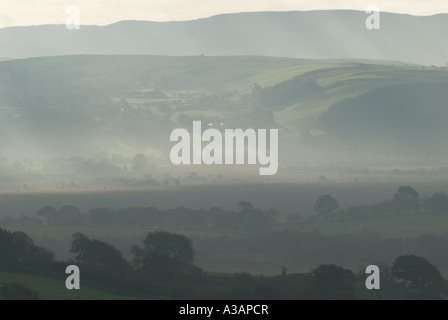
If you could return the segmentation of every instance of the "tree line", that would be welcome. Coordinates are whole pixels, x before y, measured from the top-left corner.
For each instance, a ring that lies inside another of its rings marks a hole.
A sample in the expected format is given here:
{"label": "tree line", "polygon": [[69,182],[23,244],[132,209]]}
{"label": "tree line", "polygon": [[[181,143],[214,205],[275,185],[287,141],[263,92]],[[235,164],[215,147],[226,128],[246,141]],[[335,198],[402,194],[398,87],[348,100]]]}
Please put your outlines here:
{"label": "tree line", "polygon": [[206,210],[194,210],[182,207],[166,210],[160,210],[154,207],[121,209],[97,208],[91,209],[87,214],[83,214],[79,209],[73,206],[63,206],[59,210],[51,206],[47,206],[37,211],[35,217],[23,216],[19,218],[6,217],[1,220],[2,225],[46,225],[50,226],[103,227],[140,228],[183,230],[221,230],[244,233],[268,232],[277,220],[278,214],[274,209],[264,210],[255,208],[251,203],[244,201],[239,201],[237,211],[227,210],[216,207]]}
{"label": "tree line", "polygon": [[[410,186],[401,186],[391,199],[384,200],[378,204],[370,205],[351,206],[344,210],[340,209],[338,202],[335,198],[330,195],[321,195],[315,203],[314,208],[317,214],[312,218],[324,220],[333,219],[353,219],[397,215],[424,214],[441,214],[448,213],[448,195],[441,191],[429,196],[425,196],[421,197],[417,191]],[[293,221],[295,217],[294,215],[288,218]]]}
{"label": "tree line", "polygon": [[[249,201],[238,201],[237,210],[227,210],[217,207],[195,210],[183,207],[165,210],[161,210],[154,207],[138,207],[114,209],[108,208],[94,208],[83,214],[76,206],[67,205],[58,209],[51,206],[47,206],[37,211],[35,216],[23,215],[19,217],[3,217],[0,222],[4,226],[61,226],[96,227],[145,228],[171,230],[216,230],[239,233],[265,233],[271,231],[273,226],[278,222],[279,214],[275,209],[262,210],[254,207]],[[441,214],[448,213],[448,195],[442,191],[435,193],[430,196],[421,196],[412,186],[401,186],[393,195],[391,199],[387,199],[372,205],[366,205],[350,206],[346,209],[341,209],[337,200],[331,195],[320,195],[314,204],[315,214],[305,219],[300,213],[292,213],[286,216],[287,223],[301,223],[305,221],[326,220],[333,220],[362,219],[386,216],[422,214]]]}
{"label": "tree line", "polygon": [[[76,263],[82,271],[83,282],[98,285],[107,290],[134,297],[184,299],[316,299],[324,300],[343,299],[442,299],[447,293],[447,283],[436,267],[424,258],[413,255],[403,255],[396,258],[391,267],[381,264],[380,291],[370,291],[365,288],[366,275],[362,270],[356,273],[337,264],[320,264],[308,273],[298,274],[288,274],[285,267],[279,276],[254,276],[248,273],[238,273],[228,276],[208,274],[193,263],[195,252],[192,240],[182,235],[161,231],[148,233],[141,245],[134,245],[132,249],[134,258],[131,262],[123,258],[121,252],[109,244],[95,239],[91,239],[81,233],[73,233],[70,251],[74,254],[74,259],[64,262],[55,261],[53,255],[46,249],[36,246],[24,232],[11,232],[0,228],[0,271],[20,272],[58,276],[62,273],[66,265]],[[37,289],[30,288],[27,284],[12,282],[0,285],[0,299],[42,299]]]}

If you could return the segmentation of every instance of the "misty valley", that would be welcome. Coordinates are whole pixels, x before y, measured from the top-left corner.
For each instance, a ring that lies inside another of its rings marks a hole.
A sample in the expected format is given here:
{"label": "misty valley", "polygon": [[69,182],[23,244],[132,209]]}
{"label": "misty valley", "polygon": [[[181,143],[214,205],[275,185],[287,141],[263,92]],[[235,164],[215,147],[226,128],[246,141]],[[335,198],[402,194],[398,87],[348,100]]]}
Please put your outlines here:
{"label": "misty valley", "polygon": [[[365,12],[334,11],[240,13],[182,22],[121,21],[107,26],[82,26],[68,30],[58,25],[0,28],[0,254],[0,299],[290,300],[397,300],[448,299],[448,107],[448,75],[445,34],[448,19],[442,15],[423,17],[381,13],[381,25],[366,29]],[[265,312],[263,303],[243,304],[220,309],[231,314]],[[183,303],[180,312],[210,317],[219,309]],[[366,285],[368,266],[378,266],[380,287]],[[80,280],[70,291],[64,285],[69,265]],[[328,41],[333,34],[319,31],[322,23],[338,31],[338,41]]]}
{"label": "misty valley", "polygon": [[[54,277],[58,278],[68,264],[74,264],[81,269],[83,287],[88,286],[89,290],[106,290],[100,296],[111,298],[188,299],[429,299],[442,298],[446,291],[444,276],[448,269],[448,260],[444,253],[448,240],[444,227],[447,223],[448,195],[442,192],[421,196],[412,186],[402,186],[388,197],[377,203],[357,205],[341,208],[337,199],[330,195],[323,194],[314,199],[313,212],[308,218],[295,211],[284,217],[275,209],[260,209],[247,201],[239,201],[234,209],[212,208],[207,210],[181,207],[161,210],[154,207],[108,208],[92,208],[85,213],[73,205],[42,207],[32,215],[8,216],[0,220],[2,239],[8,244],[3,250],[0,279],[20,277],[18,272],[30,273],[36,277]],[[381,290],[366,289],[366,267],[373,264],[381,269]],[[44,287],[41,292],[48,298],[54,294],[54,286]],[[411,282],[416,273],[424,282]],[[94,293],[77,294],[83,299]],[[64,297],[68,299],[75,294],[63,293]]]}

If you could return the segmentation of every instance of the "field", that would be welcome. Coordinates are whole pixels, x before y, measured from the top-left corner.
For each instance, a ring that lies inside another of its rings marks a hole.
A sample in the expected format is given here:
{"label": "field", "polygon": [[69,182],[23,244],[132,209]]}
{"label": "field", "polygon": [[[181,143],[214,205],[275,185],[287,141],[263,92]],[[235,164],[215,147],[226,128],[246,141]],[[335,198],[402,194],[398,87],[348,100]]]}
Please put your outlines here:
{"label": "field", "polygon": [[[447,192],[445,181],[422,182],[402,181],[403,182],[361,183],[325,183],[238,185],[202,185],[132,191],[114,191],[92,192],[22,193],[0,194],[2,216],[9,215],[19,217],[23,214],[33,216],[40,209],[46,206],[52,206],[59,208],[65,205],[75,206],[85,213],[94,208],[109,208],[114,209],[136,207],[155,207],[163,210],[181,207],[195,209],[209,209],[215,206],[228,210],[235,210],[238,201],[248,201],[256,207],[265,210],[272,208],[278,210],[279,218],[273,230],[289,229],[307,232],[317,230],[327,234],[344,233],[357,234],[367,229],[387,237],[404,237],[421,233],[443,234],[448,231],[448,215],[426,215],[379,217],[362,220],[320,221],[307,221],[306,218],[314,214],[314,203],[321,194],[330,194],[338,201],[340,208],[345,209],[351,206],[376,204],[392,197],[400,185],[411,185],[424,197],[440,191]],[[41,227],[22,226],[13,228],[39,238],[47,237],[62,240],[68,238],[77,231],[83,232],[92,236],[122,238],[143,238],[150,230],[140,229],[53,227]],[[219,236],[227,232],[212,231],[191,231],[173,230],[187,235],[204,236]],[[287,222],[286,217],[292,214],[300,214],[304,220],[294,224]]]}
{"label": "field", "polygon": [[[448,81],[447,68],[425,67],[393,62],[334,60],[308,60],[251,56],[231,57],[103,56],[67,56],[4,61],[0,61],[0,75],[17,74],[5,86],[6,98],[0,106],[0,144],[4,153],[0,155],[0,219],[8,217],[34,216],[44,206],[76,206],[85,216],[93,208],[110,208],[155,207],[161,210],[183,207],[195,210],[217,208],[236,211],[238,201],[246,201],[263,210],[276,209],[279,215],[271,230],[244,234],[238,225],[233,231],[214,229],[167,230],[191,237],[197,248],[196,263],[208,272],[220,272],[221,276],[244,271],[254,274],[277,275],[281,266],[286,265],[292,273],[304,272],[321,263],[337,263],[354,269],[376,257],[386,258],[389,263],[400,253],[418,246],[405,240],[424,234],[439,236],[429,246],[445,237],[448,231],[448,215],[439,214],[377,217],[363,219],[318,221],[308,218],[315,214],[314,204],[320,195],[333,195],[342,210],[359,205],[374,205],[391,198],[400,186],[411,185],[423,197],[442,191],[447,192],[445,156],[422,152],[394,155],[369,150],[365,153],[352,146],[350,139],[334,146],[331,133],[321,130],[318,121],[329,108],[354,97],[364,98],[355,109],[343,109],[341,119],[369,102],[365,94],[382,87],[394,90],[394,85],[421,89],[428,95],[428,87],[437,87],[436,93],[445,92],[443,87]],[[280,171],[276,177],[260,177],[247,169],[239,167],[227,175],[225,169],[213,167],[189,168],[171,166],[168,159],[170,130],[180,126],[188,128],[196,118],[211,126],[219,122],[227,127],[280,128]],[[109,243],[120,251],[127,260],[132,260],[130,247],[140,243],[152,229],[144,228],[30,226],[25,224],[7,226],[11,231],[20,230],[32,237],[36,244],[56,253],[56,259],[63,261],[74,257],[70,250],[71,237],[75,232]],[[87,287],[80,292],[67,292],[60,280],[37,276],[1,273],[0,283],[22,280],[40,292],[45,299],[118,299],[122,298]],[[440,246],[428,253],[446,274],[448,264],[439,253]],[[149,160],[142,169],[133,164],[140,152]],[[394,119],[386,102],[381,119]],[[26,153],[36,151],[43,158],[29,161]],[[397,126],[404,131],[415,128],[412,121]],[[425,114],[437,118],[438,110],[425,107]],[[324,235],[322,242],[313,243],[314,231]],[[302,221],[291,223],[286,217],[300,214]],[[391,95],[391,105],[401,105],[400,97]],[[25,159],[15,163],[10,155],[16,152]],[[340,247],[332,247],[334,235],[339,235]],[[388,240],[402,242],[388,251]],[[404,134],[403,142],[414,146],[414,141]],[[364,244],[372,244],[371,254],[363,251]],[[24,95],[23,78],[29,86]],[[382,137],[370,147],[383,142]],[[20,135],[6,136],[11,131]]]}
{"label": "field", "polygon": [[322,233],[330,235],[339,234],[359,234],[367,231],[377,233],[386,238],[403,238],[423,234],[442,235],[448,232],[448,214],[432,214],[429,215],[395,216],[370,218],[359,220],[341,220],[331,221],[305,222],[294,224],[284,222],[276,225],[275,230],[282,230],[286,228],[303,232],[309,232],[318,231]]}
{"label": "field", "polygon": [[194,209],[209,209],[215,206],[228,210],[236,209],[237,202],[243,200],[252,203],[256,208],[267,209],[272,208],[277,210],[280,216],[286,216],[292,214],[299,214],[306,217],[315,213],[314,204],[320,195],[329,194],[336,198],[341,208],[352,206],[378,203],[383,200],[390,199],[400,186],[409,185],[416,189],[421,196],[429,195],[441,191],[448,192],[446,181],[415,181],[403,179],[398,181],[380,182],[336,183],[279,183],[204,185],[194,185],[152,188],[135,190],[85,191],[47,192],[24,192],[0,193],[0,216],[13,216],[18,217],[24,214],[32,216],[40,209],[46,206],[53,206],[57,208],[67,205],[75,206],[85,213],[94,208],[109,208],[114,209],[136,207],[155,207],[162,210],[183,207]]}
{"label": "field", "polygon": [[[411,106],[410,121],[394,124],[402,118],[397,109],[381,109],[373,131],[384,134],[375,140],[375,135],[346,135],[320,121],[327,110],[356,96],[365,99],[359,102],[360,116],[351,122],[349,115],[359,108],[339,111],[336,128],[345,128],[357,123],[363,128],[363,106],[370,101],[365,95],[373,91],[400,85],[412,92],[421,90],[430,97],[434,96],[428,87],[437,87],[437,93],[446,93],[444,86],[448,79],[447,68],[426,67],[394,62],[347,60],[312,60],[251,56],[220,57],[118,56],[96,56],[87,55],[0,61],[0,76],[18,75],[5,84],[5,98],[0,105],[0,170],[3,176],[0,182],[0,192],[12,193],[30,189],[43,192],[65,189],[89,190],[124,189],[145,183],[143,176],[150,176],[155,184],[172,186],[177,179],[182,187],[190,183],[189,174],[193,172],[208,183],[317,182],[319,176],[324,175],[331,181],[341,182],[394,180],[398,178],[386,171],[373,173],[375,169],[409,169],[416,180],[426,179],[426,174],[439,178],[432,170],[445,167],[444,142],[425,143],[428,138],[444,136],[445,125],[432,133],[431,127],[420,129],[428,134],[412,140],[413,123],[420,110]],[[190,128],[195,119],[212,126],[219,123],[221,128],[279,128],[279,172],[274,177],[259,177],[256,166],[173,166],[168,156],[171,148],[170,133],[175,128]],[[150,159],[151,165],[139,172],[132,170],[134,156],[141,153]],[[430,119],[443,119],[440,108],[425,106],[425,115]],[[22,214],[20,206],[10,208],[8,198],[0,209],[0,214]],[[392,95],[389,102],[395,106],[403,104],[401,97]],[[313,208],[307,204],[300,204],[301,209],[307,216]],[[29,85],[28,95],[24,93],[21,79],[25,79]],[[411,153],[421,145],[425,147],[425,152]],[[140,205],[125,199],[123,206]],[[400,146],[406,152],[390,154]],[[271,206],[283,211],[274,199]],[[422,167],[427,172],[417,172]],[[381,127],[386,122],[390,127]]]}
{"label": "field", "polygon": [[127,297],[113,294],[92,288],[86,285],[81,284],[81,288],[78,290],[68,290],[65,286],[65,280],[64,276],[59,279],[52,277],[19,273],[0,272],[0,286],[12,282],[17,282],[25,285],[38,292],[41,299],[46,300],[117,300],[130,299]]}
{"label": "field", "polygon": [[[327,235],[342,234],[359,234],[367,231],[377,233],[386,238],[390,237],[395,238],[402,238],[424,234],[442,235],[448,232],[448,214],[437,214],[425,215],[421,215],[377,217],[352,220],[308,221],[303,221],[295,223],[286,222],[284,219],[277,222],[273,228],[274,231],[291,230],[303,232],[312,232],[317,231]],[[79,227],[13,226],[7,228],[13,231],[22,231],[36,239],[47,238],[54,239],[60,241],[70,238],[73,233],[80,232],[90,236],[101,238],[128,239],[144,239],[148,232],[155,230],[153,229],[145,228],[125,229],[127,228],[103,227],[99,228],[91,227]],[[189,236],[202,237],[218,237],[222,236],[241,237],[242,235],[234,232],[220,231],[200,231],[170,230],[169,231]]]}
{"label": "field", "polygon": [[[183,108],[200,95],[215,95],[230,94],[234,96],[250,93],[255,83],[262,87],[273,87],[297,77],[302,77],[315,82],[325,91],[325,95],[319,99],[301,101],[284,108],[273,111],[278,124],[296,133],[308,126],[324,111],[336,102],[365,93],[373,89],[394,84],[412,84],[417,78],[419,83],[445,82],[448,78],[448,72],[443,68],[424,67],[396,62],[365,60],[313,60],[252,56],[230,57],[176,57],[154,56],[67,56],[34,59],[1,61],[0,72],[12,70],[19,73],[23,70],[38,74],[44,79],[53,82],[64,77],[64,87],[76,90],[87,87],[106,92],[115,102],[124,97],[132,107],[145,109],[157,112],[157,105],[166,104],[174,110],[173,119],[181,112],[190,115],[200,114],[209,116],[220,115],[226,117],[225,105],[220,110],[208,105],[208,110],[193,110]],[[155,97],[144,94],[160,88],[165,96]],[[41,88],[41,94],[52,96],[50,88]],[[2,106],[0,116],[8,114],[8,106]],[[76,71],[71,70],[71,65],[77,65]],[[112,85],[118,86],[118,90],[112,90]],[[15,91],[14,82],[10,88]],[[119,96],[112,95],[118,91]]]}
{"label": "field", "polygon": [[[266,237],[275,237],[275,233],[284,234],[283,230],[298,231],[307,234],[318,232],[329,237],[335,235],[337,239],[363,239],[363,235],[378,233],[385,243],[391,239],[411,239],[423,234],[444,237],[448,231],[448,215],[438,214],[378,217],[352,220],[313,221],[305,218],[297,223],[287,222],[286,215],[294,208],[294,203],[308,203],[310,208],[318,195],[327,193],[335,195],[344,204],[343,209],[350,205],[371,204],[390,197],[396,191],[397,183],[361,184],[281,184],[250,186],[197,186],[180,190],[159,190],[148,199],[148,191],[130,192],[112,192],[85,194],[2,194],[4,200],[15,198],[14,202],[31,204],[29,199],[48,205],[63,201],[79,206],[84,211],[92,205],[94,200],[104,202],[108,199],[113,199],[109,207],[117,208],[126,207],[126,200],[143,205],[154,204],[153,200],[157,199],[159,205],[170,208],[177,201],[185,205],[187,199],[195,199],[195,208],[209,208],[209,201],[219,199],[231,209],[231,204],[233,196],[245,194],[249,200],[268,198],[269,194],[283,195],[275,200],[283,204],[282,214],[272,229],[273,234]],[[351,251],[347,256],[341,247],[334,252],[339,252],[337,256],[332,251],[337,247],[320,248],[318,243],[316,249],[323,251],[319,254],[302,258],[300,251],[309,255],[314,249],[308,249],[312,244],[290,243],[280,251],[284,254],[278,254],[275,246],[265,250],[260,247],[252,247],[256,238],[249,235],[221,230],[186,230],[169,230],[192,238],[197,252],[196,262],[205,270],[216,277],[229,277],[235,273],[248,272],[252,274],[270,276],[279,275],[280,266],[286,265],[290,273],[307,273],[314,267],[321,263],[336,263],[355,270],[366,263],[370,263],[376,255],[362,252],[359,257]],[[69,251],[72,233],[80,232],[88,236],[111,244],[122,252],[124,257],[131,261],[130,247],[140,243],[152,229],[145,228],[83,227],[11,226],[6,229],[23,231],[32,237],[36,243],[56,252],[56,259],[63,261],[74,257]],[[64,288],[63,277],[57,279],[31,275],[0,273],[0,283],[12,281],[21,281],[38,290],[44,299],[122,299],[122,297],[85,286],[78,292],[70,292]],[[422,195],[427,195],[444,189],[445,182],[412,183]],[[427,251],[430,261],[434,261],[444,275],[448,274],[445,259],[439,255],[440,246]],[[364,244],[353,243],[347,250],[361,249]],[[241,248],[233,248],[241,238]],[[289,257],[287,253],[297,251],[297,255]],[[231,246],[226,248],[222,247],[224,243]],[[387,258],[396,258],[395,254]],[[263,204],[264,209],[269,208]]]}

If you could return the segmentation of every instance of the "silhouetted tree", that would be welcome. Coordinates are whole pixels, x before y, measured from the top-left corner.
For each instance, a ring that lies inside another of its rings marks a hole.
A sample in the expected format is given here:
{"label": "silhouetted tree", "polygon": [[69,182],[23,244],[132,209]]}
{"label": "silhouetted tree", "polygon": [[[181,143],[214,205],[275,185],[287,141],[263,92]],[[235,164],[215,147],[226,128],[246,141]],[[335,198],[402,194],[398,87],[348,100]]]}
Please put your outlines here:
{"label": "silhouetted tree", "polygon": [[197,279],[202,273],[203,270],[192,264],[194,255],[194,249],[190,239],[182,235],[160,231],[149,233],[143,242],[145,247],[133,246],[131,250],[134,257],[134,264],[140,266],[140,270],[153,277],[169,280],[179,280],[188,277]]}
{"label": "silhouetted tree", "polygon": [[403,286],[409,290],[411,296],[408,298],[429,299],[437,297],[446,291],[446,282],[436,267],[424,258],[413,255],[404,255],[396,258],[396,259],[392,266],[391,270],[392,274],[397,280]]}
{"label": "silhouetted tree", "polygon": [[23,267],[31,267],[36,268],[46,266],[53,261],[53,254],[46,249],[36,246],[28,235],[21,231],[11,232],[0,228],[0,269],[4,268],[7,269],[17,269]]}
{"label": "silhouetted tree", "polygon": [[357,295],[358,293],[360,299],[377,300],[399,300],[404,299],[404,291],[393,277],[390,266],[382,262],[374,262],[373,264],[378,266],[380,271],[379,275],[380,289],[378,290],[366,290],[365,283],[368,276],[365,271],[366,271],[365,266],[360,269],[357,275],[358,282],[362,285],[358,287]]}
{"label": "silhouetted tree", "polygon": [[50,206],[47,206],[37,211],[36,214],[37,216],[42,217],[46,220],[47,224],[51,226],[55,226],[59,224],[60,222],[60,214],[55,208]]}
{"label": "silhouetted tree", "polygon": [[98,264],[105,265],[109,267],[121,269],[125,267],[127,263],[122,256],[121,252],[114,247],[108,243],[93,239],[91,242],[88,252],[88,262]]}
{"label": "silhouetted tree", "polygon": [[145,272],[148,275],[162,281],[176,281],[184,279],[186,274],[186,270],[183,265],[179,260],[174,259],[163,253],[157,252],[152,252],[144,257],[142,261],[141,270]]}
{"label": "silhouetted tree", "polygon": [[120,269],[126,267],[127,263],[123,258],[121,252],[109,244],[95,239],[91,240],[83,234],[78,232],[72,235],[73,240],[71,246],[71,252],[76,254],[75,259],[84,263],[89,263],[93,264],[104,265],[113,268],[118,268]]}
{"label": "silhouetted tree", "polygon": [[237,203],[238,209],[242,212],[249,212],[253,210],[255,210],[254,209],[253,205],[249,202],[245,201],[240,201]]}
{"label": "silhouetted tree", "polygon": [[316,202],[314,206],[315,210],[316,211],[319,218],[326,219],[334,217],[335,214],[339,207],[337,200],[335,199],[330,195],[321,195]]}
{"label": "silhouetted tree", "polygon": [[416,190],[409,186],[401,186],[398,191],[394,194],[393,199],[394,205],[400,213],[410,214],[408,213],[418,213],[420,209],[420,196]]}
{"label": "silhouetted tree", "polygon": [[76,254],[75,259],[79,261],[86,262],[87,262],[88,250],[88,249],[90,245],[90,239],[83,234],[78,232],[72,235],[72,242],[70,251]]}
{"label": "silhouetted tree", "polygon": [[331,265],[321,265],[312,271],[312,283],[316,291],[317,297],[320,299],[328,300],[341,299],[354,299],[354,294],[355,276],[352,271],[344,269],[341,266]]}
{"label": "silhouetted tree", "polygon": [[166,255],[171,258],[178,260],[184,263],[192,263],[194,256],[194,250],[193,245],[191,240],[183,235],[168,232],[160,231],[155,232],[149,232],[143,243],[144,243],[144,251],[147,253],[151,253],[158,252]]}
{"label": "silhouetted tree", "polygon": [[255,209],[251,203],[244,201],[239,201],[237,205],[240,211],[239,214],[235,215],[233,219],[237,219],[237,224],[239,227],[240,231],[254,233],[260,233],[267,232],[269,229],[275,222],[278,216],[277,210],[271,209],[264,213],[261,209]]}
{"label": "silhouetted tree", "polygon": [[96,208],[89,210],[89,213],[87,217],[89,225],[98,227],[114,225],[115,221],[115,218],[114,213],[111,209],[103,208]]}
{"label": "silhouetted tree", "polygon": [[60,208],[59,212],[60,216],[60,224],[64,226],[85,226],[85,216],[81,213],[79,209],[73,206],[71,206],[67,205]]}

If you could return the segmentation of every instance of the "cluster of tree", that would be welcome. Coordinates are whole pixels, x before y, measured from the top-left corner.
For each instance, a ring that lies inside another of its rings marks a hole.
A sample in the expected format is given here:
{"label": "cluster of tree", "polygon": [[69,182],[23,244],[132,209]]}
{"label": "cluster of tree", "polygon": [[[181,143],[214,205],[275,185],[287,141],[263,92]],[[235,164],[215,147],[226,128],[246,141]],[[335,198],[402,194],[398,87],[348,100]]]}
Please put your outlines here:
{"label": "cluster of tree", "polygon": [[254,265],[270,266],[269,261],[275,261],[280,265],[302,269],[306,269],[310,266],[324,263],[329,261],[333,263],[348,266],[352,268],[359,265],[367,264],[371,261],[382,261],[386,263],[391,263],[395,257],[405,254],[412,254],[422,256],[438,265],[445,273],[448,269],[448,257],[445,252],[448,245],[448,234],[442,235],[424,235],[403,238],[387,237],[382,237],[377,233],[366,231],[359,234],[340,234],[328,235],[318,232],[303,232],[288,230],[282,230],[268,233],[242,237],[220,236],[191,236],[194,242],[197,253],[197,262],[204,267],[213,266],[219,266],[223,269],[229,269],[238,267],[250,269]]}
{"label": "cluster of tree", "polygon": [[327,300],[332,299],[442,299],[448,291],[447,281],[442,276],[438,269],[427,260],[421,257],[413,255],[403,255],[397,257],[394,261],[391,267],[383,264],[380,267],[380,277],[379,281],[380,289],[370,291],[366,290],[365,285],[366,276],[365,270],[361,270],[356,274],[349,270],[333,264],[327,265],[320,265],[311,272],[312,294],[315,298]]}
{"label": "cluster of tree", "polygon": [[43,226],[45,222],[40,219],[41,218],[25,215],[18,217],[11,216],[7,216],[1,219],[0,220],[0,225],[5,226],[3,227],[18,226]]}
{"label": "cluster of tree", "polygon": [[[132,262],[123,259],[121,252],[109,244],[95,239],[91,239],[80,233],[75,233],[72,238],[71,252],[75,254],[75,260],[66,263],[75,263],[82,269],[83,283],[130,296],[159,298],[164,297],[179,299],[437,299],[448,293],[446,282],[436,267],[424,258],[413,255],[403,255],[396,258],[391,268],[382,265],[380,282],[382,290],[371,292],[365,288],[366,275],[362,271],[357,274],[336,264],[320,264],[308,274],[287,274],[287,269],[283,267],[281,275],[272,277],[260,276],[256,277],[247,273],[224,276],[206,274],[193,263],[195,250],[192,241],[183,235],[160,231],[148,233],[141,246],[135,245],[132,249],[134,258]],[[61,267],[53,259],[52,255],[44,249],[34,246],[28,236],[21,232],[11,232],[0,229],[0,270],[25,272],[32,267],[33,273],[44,272],[48,275],[56,270],[55,266]],[[38,293],[22,284],[9,283],[0,286],[0,299],[39,299]]]}
{"label": "cluster of tree", "polygon": [[201,276],[202,270],[193,264],[194,256],[194,250],[192,242],[190,239],[182,235],[161,231],[155,232],[149,232],[143,243],[143,247],[135,244],[132,248],[133,260],[130,262],[124,259],[121,252],[108,243],[94,239],[90,239],[82,233],[76,233],[72,235],[71,252],[75,254],[75,259],[77,263],[99,267],[106,267],[112,270],[124,272],[129,272],[133,269],[140,273],[153,279],[161,280],[170,282],[171,281],[183,280],[191,276]]}
{"label": "cluster of tree", "polygon": [[421,300],[428,299],[443,299],[448,292],[447,282],[434,265],[424,258],[413,255],[403,255],[396,258],[391,267],[383,264],[380,267],[380,290],[367,290],[365,285],[367,276],[363,267],[356,273],[339,265],[333,264],[322,264],[305,274],[289,274],[283,273],[279,276],[269,277],[254,277],[247,273],[235,274],[234,281],[238,283],[237,289],[233,293],[236,297],[249,296],[254,299],[301,299],[324,300],[350,300],[357,299],[380,300],[417,299]]}
{"label": "cluster of tree", "polygon": [[112,226],[132,228],[135,227],[141,227],[158,229],[195,230],[217,229],[243,233],[264,232],[269,230],[275,222],[278,215],[276,211],[272,209],[265,211],[253,207],[251,203],[243,201],[238,202],[238,211],[229,211],[215,207],[209,210],[193,210],[182,207],[176,209],[162,210],[153,207],[145,208],[133,208],[113,210],[106,208],[97,208],[91,209],[87,215],[81,213],[80,210],[72,206],[64,206],[58,210],[53,207],[48,206],[37,211],[36,215],[43,218],[46,224],[52,226],[92,226],[97,227]]}
{"label": "cluster of tree", "polygon": [[78,232],[72,235],[71,253],[76,254],[75,259],[79,262],[86,264],[102,265],[114,269],[122,270],[128,267],[128,264],[122,256],[121,252],[108,243],[93,239],[92,240],[83,234]]}
{"label": "cluster of tree", "polygon": [[[441,191],[430,196],[421,197],[415,189],[409,186],[401,186],[391,199],[385,200],[378,204],[374,205],[365,205],[348,207],[346,211],[340,209],[337,200],[330,195],[323,195],[318,198],[314,207],[316,211],[316,218],[324,220],[331,219],[351,219],[373,217],[394,215],[417,214],[421,213],[428,214],[434,213],[439,214],[448,213],[448,195]],[[294,217],[289,218],[294,220]]]}
{"label": "cluster of tree", "polygon": [[183,280],[187,278],[198,280],[204,275],[202,269],[193,264],[195,254],[192,241],[188,238],[182,235],[166,232],[159,231],[149,233],[143,242],[143,247],[136,245],[132,247],[132,252],[134,257],[133,264],[137,267],[139,271],[152,278],[164,281],[174,281]]}
{"label": "cluster of tree", "polygon": [[63,206],[58,210],[50,206],[46,206],[36,212],[36,215],[44,219],[48,225],[53,226],[86,226],[86,219],[85,215],[81,213],[79,209],[73,206]]}
{"label": "cluster of tree", "polygon": [[[199,282],[204,276],[202,269],[193,264],[194,250],[191,240],[182,235],[165,232],[150,232],[143,243],[143,247],[133,246],[134,258],[133,264],[123,258],[121,252],[108,243],[94,239],[90,239],[81,233],[76,233],[72,235],[71,251],[74,255],[74,260],[70,259],[65,263],[54,260],[52,253],[45,249],[34,245],[33,240],[21,231],[11,232],[0,228],[0,271],[30,273],[61,278],[67,265],[75,263],[82,269],[83,283],[101,289],[130,295],[156,298],[161,296],[168,291],[179,297],[192,297],[184,286],[192,285]],[[36,299],[40,298],[35,291],[20,283],[0,284],[0,299]]]}
{"label": "cluster of tree", "polygon": [[11,232],[0,228],[0,269],[5,270],[12,270],[42,267],[46,267],[52,263],[54,254],[44,248],[35,245],[33,241],[26,233],[19,231]]}

